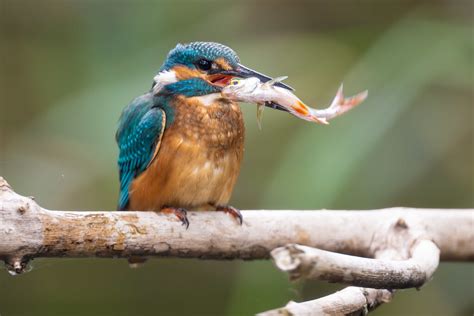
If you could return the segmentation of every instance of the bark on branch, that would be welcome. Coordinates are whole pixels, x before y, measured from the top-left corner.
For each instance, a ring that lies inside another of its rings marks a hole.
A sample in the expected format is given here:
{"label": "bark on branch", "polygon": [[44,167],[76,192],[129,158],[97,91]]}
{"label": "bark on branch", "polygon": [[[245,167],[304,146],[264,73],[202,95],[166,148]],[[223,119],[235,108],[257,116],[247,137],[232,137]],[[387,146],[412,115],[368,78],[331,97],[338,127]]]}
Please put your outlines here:
{"label": "bark on branch", "polygon": [[[421,210],[398,208],[370,211],[243,211],[244,223],[240,227],[229,215],[212,212],[190,212],[188,216],[191,224],[187,231],[174,216],[149,212],[86,212],[52,211],[41,208],[34,200],[19,195],[12,191],[7,182],[0,177],[0,258],[11,263],[13,258],[58,257],[93,257],[166,256],[223,259],[257,259],[268,258],[271,250],[290,244],[299,244],[334,252],[367,257],[373,257],[394,247],[402,249],[407,259],[409,246],[404,244],[413,241],[413,237],[406,238],[408,232],[418,239],[432,240],[440,249],[442,260],[464,261],[474,259],[474,234],[472,230],[474,217],[472,210]],[[395,235],[386,234],[391,230],[399,232]]]}

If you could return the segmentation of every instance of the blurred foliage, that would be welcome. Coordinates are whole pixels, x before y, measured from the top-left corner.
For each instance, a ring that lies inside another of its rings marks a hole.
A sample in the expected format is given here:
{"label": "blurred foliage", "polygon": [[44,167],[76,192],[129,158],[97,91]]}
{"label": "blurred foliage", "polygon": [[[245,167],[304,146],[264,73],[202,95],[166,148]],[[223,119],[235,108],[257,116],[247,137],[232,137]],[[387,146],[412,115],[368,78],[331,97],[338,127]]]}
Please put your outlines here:
{"label": "blurred foliage", "polygon": [[[288,83],[297,88],[297,95],[313,106],[327,104],[343,80],[347,95],[369,88],[369,98],[362,106],[327,126],[316,126],[279,112],[265,110],[263,132],[256,129],[255,106],[244,104],[247,132],[245,160],[232,204],[243,209],[366,209],[395,206],[473,208],[473,10],[471,1],[201,1],[66,1],[0,0],[1,64],[0,89],[0,172],[20,194],[34,195],[44,207],[75,210],[114,209],[117,197],[116,148],[113,138],[119,113],[129,100],[149,89],[154,74],[171,48],[178,42],[200,40],[224,42],[236,50],[244,64],[271,75],[289,75]],[[315,298],[332,292],[341,286],[312,282],[292,284],[268,262],[223,262],[165,259],[150,260],[142,269],[130,270],[124,260],[62,260],[43,259],[35,261],[32,273],[13,278],[6,273],[0,273],[0,314],[5,315],[245,315],[280,306],[288,301]],[[399,292],[393,303],[380,308],[375,315],[472,315],[474,311],[474,268],[468,264],[443,263],[433,279],[420,293],[413,290]]]}

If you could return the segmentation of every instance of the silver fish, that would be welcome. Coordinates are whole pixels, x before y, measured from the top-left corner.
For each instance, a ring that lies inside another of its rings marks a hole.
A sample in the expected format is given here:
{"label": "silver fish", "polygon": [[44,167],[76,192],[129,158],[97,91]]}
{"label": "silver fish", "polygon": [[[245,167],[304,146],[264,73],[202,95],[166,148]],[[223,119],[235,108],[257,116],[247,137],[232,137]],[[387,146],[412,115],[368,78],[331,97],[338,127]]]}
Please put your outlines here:
{"label": "silver fish", "polygon": [[325,109],[313,109],[305,104],[289,90],[273,85],[287,78],[288,77],[279,77],[265,83],[263,83],[257,78],[253,77],[244,79],[235,77],[230,80],[228,85],[224,87],[221,93],[227,98],[240,102],[254,103],[257,104],[257,119],[260,128],[263,110],[263,105],[267,102],[274,102],[281,106],[297,117],[309,121],[321,124],[329,124],[328,120],[332,119],[343,114],[356,106],[362,102],[367,98],[368,94],[367,90],[348,98],[344,98],[342,83],[336,95],[329,107]]}

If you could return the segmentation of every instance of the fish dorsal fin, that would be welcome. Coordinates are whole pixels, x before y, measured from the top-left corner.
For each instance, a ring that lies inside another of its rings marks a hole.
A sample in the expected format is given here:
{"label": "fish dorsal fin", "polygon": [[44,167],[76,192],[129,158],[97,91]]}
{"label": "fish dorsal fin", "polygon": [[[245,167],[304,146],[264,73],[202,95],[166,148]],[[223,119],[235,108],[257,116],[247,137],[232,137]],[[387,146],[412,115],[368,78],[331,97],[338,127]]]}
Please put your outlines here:
{"label": "fish dorsal fin", "polygon": [[269,81],[264,83],[264,86],[272,86],[277,83],[280,82],[281,82],[287,79],[289,77],[287,76],[281,76],[274,78]]}

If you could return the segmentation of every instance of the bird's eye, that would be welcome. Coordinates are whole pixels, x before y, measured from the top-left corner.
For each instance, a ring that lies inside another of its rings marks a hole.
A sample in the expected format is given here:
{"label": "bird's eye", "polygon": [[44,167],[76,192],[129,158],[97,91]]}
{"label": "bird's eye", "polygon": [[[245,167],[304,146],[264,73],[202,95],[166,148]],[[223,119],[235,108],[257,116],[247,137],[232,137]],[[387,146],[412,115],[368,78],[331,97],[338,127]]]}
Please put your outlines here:
{"label": "bird's eye", "polygon": [[212,62],[208,60],[204,59],[200,59],[197,63],[197,67],[202,70],[206,70],[204,71],[210,70],[212,66]]}

